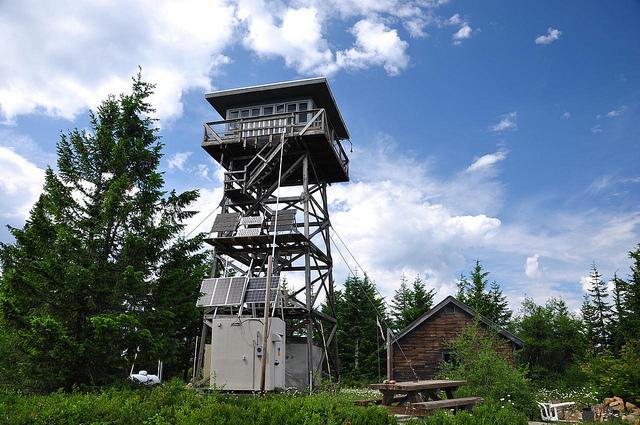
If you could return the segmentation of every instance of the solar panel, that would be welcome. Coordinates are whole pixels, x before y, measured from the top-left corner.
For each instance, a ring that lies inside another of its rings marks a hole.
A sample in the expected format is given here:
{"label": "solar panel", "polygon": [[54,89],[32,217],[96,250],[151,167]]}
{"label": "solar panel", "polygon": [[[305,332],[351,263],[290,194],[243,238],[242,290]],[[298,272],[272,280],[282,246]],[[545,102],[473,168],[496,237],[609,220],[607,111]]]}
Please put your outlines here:
{"label": "solar panel", "polygon": [[[197,301],[196,306],[203,307],[236,306],[246,303],[264,303],[267,277],[251,277],[241,276],[239,277],[215,278],[209,278],[202,281],[200,290],[201,294]],[[277,299],[277,291],[279,284],[279,276],[273,276],[272,279],[270,297],[272,303]]]}
{"label": "solar panel", "polygon": [[211,300],[211,305],[226,305],[227,294],[230,286],[230,278],[218,278],[215,292]]}
{"label": "solar panel", "polygon": [[276,228],[276,218],[275,213],[271,218],[269,227],[269,231],[273,232],[275,228],[277,231],[284,231],[291,230],[295,223],[295,217],[298,210],[292,209],[286,209],[282,210],[277,210],[277,229]]}
{"label": "solar panel", "polygon": [[240,229],[236,232],[236,236],[240,237],[259,236],[261,232],[261,228],[248,228],[244,229]]}
{"label": "solar panel", "polygon": [[227,305],[238,305],[242,303],[242,299],[245,291],[245,287],[246,277],[235,277],[232,278],[226,302]]}
{"label": "solar panel", "polygon": [[206,279],[202,281],[200,291],[201,294],[196,304],[198,306],[208,306],[211,299],[213,293],[215,289],[216,279]]}
{"label": "solar panel", "polygon": [[222,213],[217,215],[215,219],[212,227],[211,232],[223,232],[232,231],[236,229],[240,217],[240,213]]}
{"label": "solar panel", "polygon": [[[265,277],[251,277],[248,282],[245,299],[245,303],[264,303],[266,294],[265,295],[267,278]],[[275,302],[277,295],[277,289],[279,285],[279,276],[272,276],[270,296],[270,302]]]}

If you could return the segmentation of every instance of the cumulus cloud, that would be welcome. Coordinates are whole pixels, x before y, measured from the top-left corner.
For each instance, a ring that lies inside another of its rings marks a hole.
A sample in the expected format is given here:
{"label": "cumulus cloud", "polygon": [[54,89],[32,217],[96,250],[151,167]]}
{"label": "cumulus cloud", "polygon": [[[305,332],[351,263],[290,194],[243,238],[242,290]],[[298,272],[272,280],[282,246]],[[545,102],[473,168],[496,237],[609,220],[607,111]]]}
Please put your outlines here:
{"label": "cumulus cloud", "polygon": [[72,119],[89,107],[93,107],[108,94],[126,91],[130,86],[130,78],[142,65],[146,79],[158,84],[153,101],[160,119],[179,116],[182,111],[181,95],[190,88],[210,88],[210,74],[229,60],[221,52],[231,40],[234,21],[232,8],[221,0],[190,0],[178,3],[170,1],[129,1],[96,2],[78,7],[77,3],[65,0],[44,4],[29,0],[21,2],[0,2],[0,49],[3,53],[3,60],[0,64],[0,118],[10,122],[18,115],[38,112],[57,117]]}
{"label": "cumulus cloud", "polygon": [[571,113],[567,111],[561,114],[561,118],[567,120],[571,118]]}
{"label": "cumulus cloud", "polygon": [[[445,1],[405,0],[288,0],[268,3],[264,0],[188,0],[178,3],[167,0],[95,2],[80,7],[68,0],[43,5],[31,0],[20,2],[0,2],[0,48],[4,59],[0,65],[0,122],[13,123],[18,115],[37,113],[71,119],[95,106],[109,94],[128,91],[131,77],[141,65],[145,78],[158,86],[152,102],[160,119],[176,118],[182,114],[182,94],[190,89],[209,90],[213,86],[212,78],[232,60],[226,55],[238,42],[246,49],[261,58],[282,58],[286,66],[306,75],[331,75],[343,69],[353,70],[380,66],[390,75],[397,75],[409,65],[408,45],[397,28],[402,24],[412,38],[425,37],[427,26],[460,25],[453,40],[458,42],[471,36],[471,27],[457,14],[448,19],[438,16],[435,11]],[[338,41],[330,38],[329,26],[352,24],[349,38]]]}
{"label": "cumulus cloud", "polygon": [[342,68],[353,69],[359,69],[374,65],[382,65],[389,75],[397,75],[408,66],[409,58],[406,52],[409,44],[400,39],[396,30],[391,29],[381,22],[371,21],[366,19],[357,22],[352,28],[352,32],[356,39],[354,47],[337,53],[337,65]]}
{"label": "cumulus cloud", "polygon": [[535,40],[535,44],[542,45],[547,45],[559,39],[562,34],[560,30],[550,27],[549,27],[546,34],[537,36]]}
{"label": "cumulus cloud", "polygon": [[471,37],[473,31],[469,24],[465,24],[460,27],[458,31],[454,33],[452,37],[453,39],[454,44],[459,45],[463,42],[462,41]]}
{"label": "cumulus cloud", "polygon": [[169,170],[178,170],[185,171],[185,165],[188,159],[192,154],[194,152],[187,151],[185,152],[178,152],[173,154],[168,158],[168,162]]}
{"label": "cumulus cloud", "polygon": [[539,260],[540,256],[537,254],[526,258],[525,267],[525,274],[528,278],[533,279],[538,278],[541,273]]}
{"label": "cumulus cloud", "polygon": [[490,168],[497,163],[507,158],[507,152],[503,150],[490,154],[487,154],[480,157],[475,160],[466,170],[470,172],[489,169]]}
{"label": "cumulus cloud", "polygon": [[500,121],[496,125],[490,126],[490,130],[494,132],[502,132],[508,130],[517,130],[517,112],[514,111],[509,113],[502,116]]}
{"label": "cumulus cloud", "polygon": [[25,158],[8,148],[0,146],[0,197],[4,200],[0,204],[0,217],[13,221],[21,221],[26,218],[30,209],[41,193],[44,182],[44,170],[40,168]]}

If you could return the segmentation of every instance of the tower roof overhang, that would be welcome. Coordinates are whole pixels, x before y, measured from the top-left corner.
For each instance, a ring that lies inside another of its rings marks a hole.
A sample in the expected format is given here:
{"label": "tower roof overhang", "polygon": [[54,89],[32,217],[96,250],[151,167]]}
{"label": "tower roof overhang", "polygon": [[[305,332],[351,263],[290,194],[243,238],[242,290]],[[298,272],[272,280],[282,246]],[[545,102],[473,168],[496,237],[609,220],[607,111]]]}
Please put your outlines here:
{"label": "tower roof overhang", "polygon": [[205,94],[206,99],[222,117],[226,117],[227,110],[231,108],[247,106],[274,101],[284,101],[297,98],[312,98],[318,108],[324,108],[338,138],[343,139],[349,139],[349,133],[325,76],[306,79],[268,84],[210,92]]}

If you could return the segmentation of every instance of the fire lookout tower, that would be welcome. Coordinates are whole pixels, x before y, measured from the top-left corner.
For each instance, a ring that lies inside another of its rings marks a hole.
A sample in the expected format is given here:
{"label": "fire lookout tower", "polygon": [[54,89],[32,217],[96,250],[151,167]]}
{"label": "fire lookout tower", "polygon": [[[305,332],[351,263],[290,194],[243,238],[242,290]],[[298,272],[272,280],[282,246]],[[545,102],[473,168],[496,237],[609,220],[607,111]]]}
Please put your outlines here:
{"label": "fire lookout tower", "polygon": [[[349,139],[349,133],[325,78],[307,79],[206,93],[206,99],[224,120],[205,123],[202,147],[224,168],[224,193],[210,233],[205,241],[213,247],[215,258],[211,278],[203,280],[198,306],[204,309],[202,332],[199,341],[194,370],[194,381],[233,390],[257,390],[258,366],[266,350],[266,389],[313,386],[314,377],[322,373],[337,374],[337,330],[327,191],[328,184],[349,181],[349,160],[341,143]],[[262,317],[271,324],[262,330]],[[319,306],[323,300],[328,307],[320,311]],[[283,272],[290,281],[284,287]]]}

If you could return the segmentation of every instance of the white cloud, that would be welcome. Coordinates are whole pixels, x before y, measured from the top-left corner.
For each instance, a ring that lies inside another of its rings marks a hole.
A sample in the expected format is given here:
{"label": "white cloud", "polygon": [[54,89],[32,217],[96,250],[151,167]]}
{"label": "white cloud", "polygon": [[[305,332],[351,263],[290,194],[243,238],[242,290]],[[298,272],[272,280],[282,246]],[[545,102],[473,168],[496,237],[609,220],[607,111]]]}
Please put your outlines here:
{"label": "white cloud", "polygon": [[535,44],[542,45],[547,45],[559,39],[562,34],[563,33],[559,30],[551,27],[549,27],[546,35],[539,35],[535,40]]}
{"label": "white cloud", "polygon": [[126,92],[131,84],[130,78],[142,65],[145,78],[158,84],[153,100],[160,118],[176,117],[182,113],[181,94],[189,88],[210,89],[210,74],[229,60],[221,53],[231,40],[234,22],[233,9],[222,0],[192,0],[181,2],[144,0],[136,2],[120,0],[109,2],[95,2],[79,7],[76,2],[64,0],[45,4],[29,0],[20,2],[0,2],[0,49],[3,53],[3,59],[0,63],[0,118],[11,122],[17,115],[40,112],[53,116],[71,119],[89,107],[93,107],[108,94]]}
{"label": "white cloud", "polygon": [[480,157],[475,160],[466,170],[470,172],[489,169],[490,168],[497,163],[507,158],[507,152],[503,150],[490,154],[487,154]]}
{"label": "white cloud", "polygon": [[599,125],[597,125],[591,128],[591,132],[595,134],[600,133],[603,131],[601,126]]}
{"label": "white cloud", "polygon": [[561,118],[567,120],[571,118],[571,113],[567,111],[561,114]]}
{"label": "white cloud", "polygon": [[[402,38],[398,28],[402,24],[412,38],[425,37],[427,26],[462,25],[453,39],[457,42],[470,36],[471,28],[457,15],[445,20],[434,11],[446,1],[404,0],[289,0],[268,3],[264,0],[187,0],[179,3],[168,0],[95,2],[78,7],[75,2],[64,0],[43,5],[33,0],[19,2],[0,2],[0,50],[4,53],[0,66],[0,120],[10,124],[20,115],[35,113],[71,119],[95,106],[109,94],[126,92],[130,87],[130,77],[142,66],[145,79],[158,84],[152,101],[160,119],[176,118],[182,114],[182,94],[189,89],[208,90],[212,87],[211,78],[232,60],[227,55],[237,42],[261,58],[282,58],[286,66],[306,75],[333,74],[343,69],[360,69],[382,66],[390,76],[402,72],[409,64],[408,43]],[[354,38],[340,41],[330,38],[329,28],[355,22],[350,31]]]}
{"label": "white cloud", "polygon": [[388,27],[382,23],[365,19],[357,22],[352,29],[352,33],[356,38],[355,47],[337,53],[337,65],[342,68],[353,69],[359,69],[374,65],[382,65],[389,75],[397,75],[408,66],[409,58],[406,52],[409,44],[400,39],[396,30]]}
{"label": "white cloud", "polygon": [[451,25],[460,25],[464,23],[459,14],[457,13],[453,15],[448,19],[448,24]]}
{"label": "white cloud", "polygon": [[322,17],[316,8],[312,7],[288,8],[278,9],[276,4],[268,4],[260,0],[239,0],[236,15],[239,21],[246,26],[246,32],[243,39],[244,46],[262,57],[282,57],[288,67],[296,68],[300,72],[305,73],[318,72],[326,74],[330,74],[336,71],[333,52],[328,48],[328,42],[323,38],[322,23]]}
{"label": "white cloud", "polygon": [[617,117],[623,114],[627,109],[627,107],[625,106],[620,107],[620,108],[609,111],[606,115],[607,117],[612,118]]}
{"label": "white cloud", "polygon": [[30,209],[41,193],[44,182],[44,170],[40,168],[25,158],[8,148],[0,146],[0,196],[3,200],[0,204],[0,217],[11,220],[20,221],[26,218]]}
{"label": "white cloud", "polygon": [[192,154],[194,152],[187,151],[185,152],[179,152],[172,155],[168,158],[168,165],[170,170],[178,170],[185,171],[185,165],[188,159]]}
{"label": "white cloud", "polygon": [[517,130],[517,112],[514,111],[509,113],[502,116],[500,121],[496,125],[490,126],[490,130],[494,132],[502,132],[508,130]]}
{"label": "white cloud", "polygon": [[469,24],[465,23],[460,27],[458,31],[454,33],[452,37],[454,41],[454,44],[459,45],[463,42],[461,41],[471,37],[473,31]]}
{"label": "white cloud", "polygon": [[537,254],[526,258],[525,267],[525,273],[528,278],[533,279],[537,278],[541,275],[541,271],[539,259],[541,257]]}

